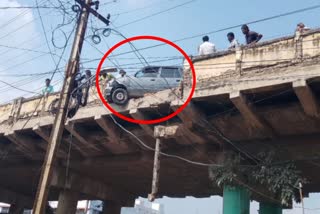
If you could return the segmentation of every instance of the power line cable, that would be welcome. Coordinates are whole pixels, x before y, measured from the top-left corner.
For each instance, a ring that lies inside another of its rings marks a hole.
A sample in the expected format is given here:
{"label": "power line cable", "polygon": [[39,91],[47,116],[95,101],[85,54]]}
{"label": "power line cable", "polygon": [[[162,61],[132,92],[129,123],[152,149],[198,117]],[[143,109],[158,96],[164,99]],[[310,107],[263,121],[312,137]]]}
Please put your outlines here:
{"label": "power line cable", "polygon": [[[320,8],[320,5],[316,5],[314,6],[308,7],[301,9],[292,11],[285,13],[280,14],[273,16],[268,17],[256,20],[249,22],[231,26],[208,32],[199,34],[174,40],[172,41],[175,42],[179,42],[196,38],[200,36],[213,34],[224,31],[229,30],[240,27],[244,24],[253,24],[279,18],[291,15],[308,11],[313,10]],[[160,44],[154,45],[145,47],[138,49],[140,51],[158,47],[166,45],[167,44],[162,43]],[[113,55],[115,56],[119,56],[131,53],[134,51],[128,51],[121,53]]]}
{"label": "power line cable", "polygon": [[2,83],[7,85],[15,89],[25,92],[34,94],[38,95],[42,95],[39,93],[35,92],[23,89],[20,88],[10,84],[11,83],[8,83],[2,80],[0,80],[1,83],[2,81]]}
{"label": "power line cable", "polygon": [[5,7],[0,7],[0,9],[4,10],[9,9],[61,9],[58,7],[42,6],[9,6]]}
{"label": "power line cable", "polygon": [[127,26],[141,21],[152,17],[158,15],[175,9],[186,5],[196,1],[197,0],[191,0],[175,6],[167,9],[165,10],[160,11],[156,13],[143,17],[129,22],[121,25],[119,26],[117,26],[117,28],[121,28]]}
{"label": "power line cable", "polygon": [[[37,18],[33,18],[27,22],[11,31],[4,35],[0,37],[0,39],[2,39],[12,34],[13,33],[14,33],[25,27],[39,19],[39,17]],[[10,21],[5,24],[1,26],[0,25],[0,29],[10,24],[14,21],[15,21],[15,19],[11,21]],[[29,13],[27,12],[33,12],[29,10],[26,10],[26,13],[21,14],[21,15],[25,15]],[[47,15],[54,11],[55,10],[52,10],[48,11],[49,12],[45,14]],[[47,1],[48,0],[45,0],[41,2],[43,3],[45,1]],[[19,15],[16,17],[18,20]]]}
{"label": "power line cable", "polygon": [[[24,10],[16,16],[11,19],[7,22],[0,26],[0,28],[2,28],[9,25],[10,24],[16,20],[19,19],[20,16],[24,16],[25,15],[29,12],[31,12],[31,11],[27,9],[25,10]],[[42,3],[46,1],[48,0],[42,0],[41,4]]]}
{"label": "power line cable", "polygon": [[[44,25],[41,13],[39,8],[37,7],[39,7],[38,0],[36,0],[37,11],[39,16],[42,29],[45,39],[46,44],[50,54],[52,60],[56,68],[58,67],[57,62],[56,62],[51,49],[49,44],[48,39]],[[62,76],[64,75],[59,72]],[[60,58],[61,60],[61,57]]]}

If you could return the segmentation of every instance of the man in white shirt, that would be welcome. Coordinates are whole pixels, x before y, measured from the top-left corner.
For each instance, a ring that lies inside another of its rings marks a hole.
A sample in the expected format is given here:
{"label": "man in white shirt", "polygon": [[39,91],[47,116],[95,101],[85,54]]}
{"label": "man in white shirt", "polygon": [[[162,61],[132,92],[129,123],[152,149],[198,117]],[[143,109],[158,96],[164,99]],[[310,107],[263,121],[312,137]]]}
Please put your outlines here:
{"label": "man in white shirt", "polygon": [[238,41],[235,39],[235,36],[233,32],[229,32],[227,35],[228,40],[230,43],[229,49],[234,49],[238,47],[239,45]]}
{"label": "man in white shirt", "polygon": [[215,46],[214,44],[209,42],[209,38],[208,36],[204,36],[203,38],[203,42],[200,46],[199,49],[199,53],[200,57],[202,55],[206,55],[211,54],[216,52]]}

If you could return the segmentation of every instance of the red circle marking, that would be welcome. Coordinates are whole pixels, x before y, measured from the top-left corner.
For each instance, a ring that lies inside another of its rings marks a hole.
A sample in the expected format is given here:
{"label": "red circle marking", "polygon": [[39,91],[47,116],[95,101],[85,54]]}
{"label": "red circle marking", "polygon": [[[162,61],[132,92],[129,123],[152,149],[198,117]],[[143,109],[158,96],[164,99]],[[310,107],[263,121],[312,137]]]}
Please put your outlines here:
{"label": "red circle marking", "polygon": [[[194,67],[192,62],[188,55],[177,45],[170,41],[160,37],[153,36],[149,36],[145,35],[146,36],[137,36],[129,38],[126,39],[118,43],[108,50],[99,63],[96,73],[96,87],[100,98],[103,103],[113,114],[122,119],[132,123],[143,124],[154,124],[163,122],[168,120],[172,118],[181,112],[188,104],[191,100],[195,90],[196,84],[196,76]],[[106,101],[100,89],[99,80],[99,76],[102,65],[106,58],[117,48],[124,44],[129,42],[139,40],[143,40],[141,39],[146,39],[160,41],[170,45],[171,46],[177,49],[187,60],[190,66],[192,73],[192,86],[191,91],[185,103],[181,106],[174,112],[169,115],[166,116],[158,119],[148,120],[138,120],[127,117],[114,110]]]}

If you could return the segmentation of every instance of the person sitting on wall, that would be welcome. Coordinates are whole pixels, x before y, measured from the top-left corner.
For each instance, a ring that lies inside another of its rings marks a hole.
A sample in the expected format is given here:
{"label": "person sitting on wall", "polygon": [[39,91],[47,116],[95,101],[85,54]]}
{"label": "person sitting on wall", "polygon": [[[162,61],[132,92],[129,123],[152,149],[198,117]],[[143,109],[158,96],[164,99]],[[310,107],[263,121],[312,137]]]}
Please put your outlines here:
{"label": "person sitting on wall", "polygon": [[260,41],[263,36],[263,35],[258,33],[254,31],[250,31],[249,27],[246,25],[242,25],[242,28],[241,29],[243,33],[245,36],[246,44],[254,45],[255,44]]}
{"label": "person sitting on wall", "polygon": [[239,45],[238,41],[235,39],[235,36],[233,32],[229,32],[227,35],[227,38],[230,43],[228,50],[229,49],[234,49],[238,47]]}
{"label": "person sitting on wall", "polygon": [[214,44],[210,42],[209,41],[209,37],[207,36],[205,36],[202,38],[203,42],[199,47],[199,54],[200,56],[205,55],[211,54],[216,52],[216,49]]}
{"label": "person sitting on wall", "polygon": [[51,83],[51,80],[50,79],[46,79],[45,82],[45,87],[46,88],[42,89],[42,94],[46,96],[49,94],[54,92],[53,86],[49,83]]}

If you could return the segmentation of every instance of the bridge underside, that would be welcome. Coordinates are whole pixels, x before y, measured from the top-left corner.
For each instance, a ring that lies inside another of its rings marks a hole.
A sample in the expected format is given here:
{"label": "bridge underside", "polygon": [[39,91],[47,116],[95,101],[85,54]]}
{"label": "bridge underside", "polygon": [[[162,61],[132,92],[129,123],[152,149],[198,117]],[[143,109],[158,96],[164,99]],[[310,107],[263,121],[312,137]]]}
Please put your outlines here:
{"label": "bridge underside", "polygon": [[[304,190],[306,194],[320,191],[320,175],[318,171],[320,164],[320,113],[318,104],[320,88],[320,66],[287,67],[284,75],[263,73],[250,78],[243,76],[235,80],[214,81],[209,84],[199,83],[192,101],[182,113],[162,125],[168,126],[179,125],[177,135],[163,141],[163,152],[203,163],[223,163],[224,155],[229,151],[237,150],[232,144],[253,155],[271,149],[275,150],[280,160],[296,160],[297,167],[309,181]],[[57,200],[59,191],[66,188],[80,193],[80,198],[126,201],[138,196],[147,196],[151,188],[153,161],[153,152],[147,149],[130,134],[119,128],[112,120],[108,111],[99,103],[91,103],[87,107],[80,109],[76,116],[67,122],[60,148],[50,194],[50,200]],[[29,120],[22,119],[13,124],[4,123],[0,125],[1,168],[0,173],[0,201],[11,203],[19,198],[26,201],[31,205],[36,189],[54,117],[48,114],[33,117]],[[178,159],[162,156],[161,163],[159,196],[180,197],[190,196],[201,197],[222,194],[222,190],[217,187],[210,181],[207,167],[190,164]],[[125,107],[117,109],[125,115],[137,119],[154,119],[172,112],[181,105],[181,100],[171,95],[168,100],[161,91],[156,96],[166,98],[162,102],[149,95],[143,99],[133,100]],[[142,140],[147,145],[154,148],[153,126],[132,124],[116,118],[119,123]],[[254,193],[254,198],[258,199],[263,196]],[[185,89],[184,93],[188,93],[190,89]]]}

